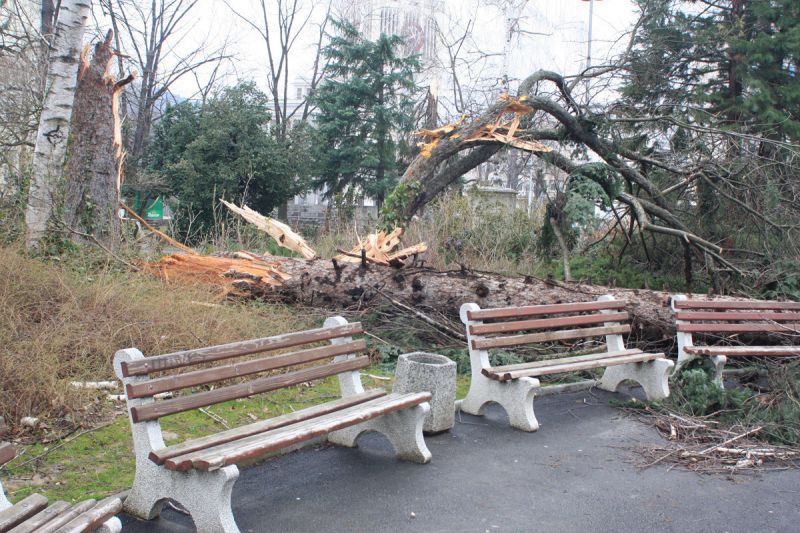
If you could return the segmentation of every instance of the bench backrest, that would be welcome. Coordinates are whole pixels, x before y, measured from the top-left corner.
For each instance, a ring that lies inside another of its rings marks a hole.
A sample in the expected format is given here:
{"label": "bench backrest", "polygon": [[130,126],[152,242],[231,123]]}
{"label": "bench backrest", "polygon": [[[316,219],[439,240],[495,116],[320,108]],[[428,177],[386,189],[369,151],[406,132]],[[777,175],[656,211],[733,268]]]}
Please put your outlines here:
{"label": "bench backrest", "polygon": [[[283,388],[330,376],[355,372],[369,365],[369,357],[362,355],[366,348],[365,340],[352,340],[352,336],[363,332],[361,323],[348,323],[343,319],[336,317],[328,320],[322,328],[149,357],[121,362],[117,371],[120,378],[127,378],[125,387],[128,400],[153,397],[157,394],[233,380],[239,381],[233,384],[225,384],[211,390],[195,392],[156,402],[151,401],[131,406],[130,412],[133,422],[152,421],[164,416]],[[270,353],[233,362],[227,360],[266,352]],[[195,367],[219,361],[227,361],[224,365],[200,368]],[[290,371],[264,376],[263,373],[286,369]],[[176,371],[166,375],[153,377],[149,375],[166,371]],[[312,347],[308,345],[330,340],[328,345]],[[293,351],[276,355],[272,352],[288,348]],[[333,358],[324,364],[308,365]]]}
{"label": "bench backrest", "polygon": [[481,366],[485,368],[489,366],[488,355],[482,356],[490,349],[573,340],[586,339],[605,336],[608,350],[624,350],[624,343],[621,336],[630,332],[629,316],[625,309],[625,302],[614,299],[610,296],[603,296],[597,301],[485,309],[481,309],[474,303],[462,305],[460,318],[465,322],[470,353],[482,351]]}
{"label": "bench backrest", "polygon": [[707,334],[772,333],[783,333],[794,336],[800,333],[800,302],[747,301],[741,300],[721,301],[693,300],[681,295],[676,295],[671,298],[671,304],[676,320],[676,329],[679,334],[690,334],[694,333]]}

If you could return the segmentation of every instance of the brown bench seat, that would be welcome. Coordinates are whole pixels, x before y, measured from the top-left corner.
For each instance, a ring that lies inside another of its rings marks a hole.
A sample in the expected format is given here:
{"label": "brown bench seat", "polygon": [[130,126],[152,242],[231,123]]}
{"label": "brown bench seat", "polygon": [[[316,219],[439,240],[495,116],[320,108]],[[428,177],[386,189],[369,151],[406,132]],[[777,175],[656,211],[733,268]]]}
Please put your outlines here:
{"label": "brown bench seat", "polygon": [[[535,431],[539,426],[533,414],[533,396],[540,387],[539,377],[554,374],[599,368],[606,368],[599,387],[615,391],[623,380],[629,379],[641,382],[649,399],[662,399],[668,395],[667,372],[672,366],[663,353],[645,353],[640,350],[626,348],[622,336],[630,332],[629,317],[624,303],[604,295],[598,301],[539,305],[490,309],[482,309],[475,303],[463,304],[460,317],[466,326],[472,376],[469,392],[460,405],[463,411],[473,414],[481,414],[489,402],[496,402],[503,406],[513,427],[529,431]],[[553,346],[562,346],[573,341],[566,352],[554,357],[511,365],[492,366],[489,361],[489,350],[522,346],[537,347],[538,351],[552,351]],[[601,344],[594,353],[582,353],[586,344]],[[605,343],[595,342],[600,337]]]}
{"label": "brown bench seat", "polygon": [[[158,515],[164,502],[170,499],[178,501],[189,511],[199,531],[238,532],[230,506],[232,486],[238,477],[237,465],[248,462],[325,437],[332,443],[354,447],[359,436],[366,431],[382,432],[390,440],[400,458],[421,463],[429,462],[430,455],[422,436],[422,425],[429,408],[430,393],[394,394],[379,390],[363,390],[358,371],[369,365],[365,341],[351,338],[363,332],[359,323],[349,323],[341,317],[328,318],[322,328],[145,358],[135,349],[121,350],[115,357],[115,368],[125,387],[137,461],[134,485],[125,502],[126,512],[150,520]],[[322,404],[167,446],[163,442],[159,419],[174,414],[302,384],[332,376],[338,377],[342,397]],[[155,395],[173,391],[183,391],[172,398],[156,400]],[[291,349],[290,353],[266,353],[281,349]],[[221,361],[222,365],[208,366]]]}
{"label": "brown bench seat", "polygon": [[[123,508],[119,497],[110,497],[98,502],[92,499],[73,505],[63,501],[58,501],[48,506],[47,498],[39,494],[31,494],[13,506],[7,499],[0,483],[0,533],[48,533],[52,532],[67,533],[95,532],[100,533],[118,533],[121,529],[121,522],[114,516]],[[10,443],[0,443],[0,467],[15,457],[15,450]]]}
{"label": "brown bench seat", "polygon": [[535,377],[560,373],[601,368],[617,365],[648,361],[665,357],[663,353],[645,353],[640,350],[631,349],[617,352],[608,352],[560,358],[487,368],[482,369],[482,373],[489,378],[501,381],[507,381],[524,377]]}
{"label": "brown bench seat", "polygon": [[[709,357],[715,366],[715,378],[721,386],[723,367],[728,357],[800,357],[800,345],[794,344],[800,336],[800,302],[689,299],[686,295],[673,295],[670,300],[676,322],[678,349],[678,362],[675,371],[696,357]],[[723,340],[731,345],[695,345],[709,339]],[[747,344],[742,344],[742,340],[748,340]]]}

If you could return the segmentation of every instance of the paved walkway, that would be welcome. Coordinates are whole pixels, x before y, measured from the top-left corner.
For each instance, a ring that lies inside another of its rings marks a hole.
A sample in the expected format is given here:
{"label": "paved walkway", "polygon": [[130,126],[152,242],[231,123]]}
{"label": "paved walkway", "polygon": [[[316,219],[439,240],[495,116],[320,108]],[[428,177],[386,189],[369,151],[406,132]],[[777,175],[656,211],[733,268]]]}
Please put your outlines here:
{"label": "paved walkway", "polygon": [[[700,475],[666,465],[639,471],[633,463],[638,457],[628,448],[636,443],[660,440],[655,431],[608,406],[608,399],[619,396],[595,390],[536,399],[536,411],[542,427],[533,435],[508,428],[502,409],[490,409],[486,418],[463,415],[452,432],[426,438],[434,459],[428,466],[395,461],[388,442],[378,435],[365,435],[356,450],[328,447],[306,449],[242,471],[233,493],[234,514],[242,531],[261,532],[373,532],[632,531],[729,532],[800,531],[800,471],[784,471],[756,477],[739,476],[734,480]],[[124,532],[182,532],[194,530],[189,517],[167,510],[160,519],[145,523],[123,516]]]}

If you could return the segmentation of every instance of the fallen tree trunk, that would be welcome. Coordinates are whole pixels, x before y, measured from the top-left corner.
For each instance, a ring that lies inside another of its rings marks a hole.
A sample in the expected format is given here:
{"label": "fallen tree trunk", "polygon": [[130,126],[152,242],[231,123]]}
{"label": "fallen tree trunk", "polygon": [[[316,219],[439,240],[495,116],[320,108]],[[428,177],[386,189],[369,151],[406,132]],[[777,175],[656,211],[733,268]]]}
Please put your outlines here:
{"label": "fallen tree trunk", "polygon": [[389,304],[391,299],[424,313],[428,311],[448,317],[453,322],[448,326],[459,329],[458,312],[462,303],[475,302],[482,307],[500,307],[514,305],[545,304],[596,300],[599,295],[609,294],[628,303],[627,307],[632,316],[636,336],[651,342],[662,342],[674,337],[675,329],[668,303],[669,293],[661,291],[613,288],[575,283],[566,283],[529,277],[513,277],[467,270],[444,272],[422,267],[412,266],[397,268],[372,264],[353,264],[320,259],[311,261],[294,258],[267,256],[263,257],[291,277],[273,289],[280,299],[309,306],[336,309],[363,309],[379,304]]}

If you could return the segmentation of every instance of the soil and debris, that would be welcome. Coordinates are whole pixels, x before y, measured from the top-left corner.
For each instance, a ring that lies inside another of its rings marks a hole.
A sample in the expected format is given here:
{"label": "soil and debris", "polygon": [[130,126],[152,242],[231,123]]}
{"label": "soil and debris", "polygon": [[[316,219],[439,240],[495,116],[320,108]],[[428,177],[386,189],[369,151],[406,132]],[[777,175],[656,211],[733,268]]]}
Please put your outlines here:
{"label": "soil and debris", "polygon": [[642,409],[627,408],[626,411],[641,421],[656,428],[667,442],[663,445],[650,444],[636,448],[642,459],[638,466],[647,468],[661,464],[679,465],[698,473],[728,475],[790,469],[800,467],[800,447],[784,446],[766,443],[760,436],[764,426],[748,427],[744,425],[726,426],[712,415],[700,416],[681,415],[647,406]]}

